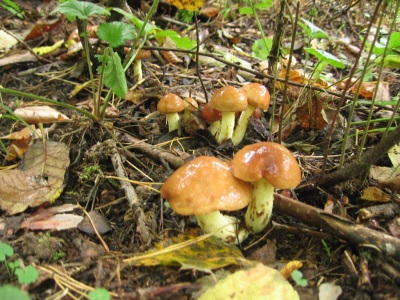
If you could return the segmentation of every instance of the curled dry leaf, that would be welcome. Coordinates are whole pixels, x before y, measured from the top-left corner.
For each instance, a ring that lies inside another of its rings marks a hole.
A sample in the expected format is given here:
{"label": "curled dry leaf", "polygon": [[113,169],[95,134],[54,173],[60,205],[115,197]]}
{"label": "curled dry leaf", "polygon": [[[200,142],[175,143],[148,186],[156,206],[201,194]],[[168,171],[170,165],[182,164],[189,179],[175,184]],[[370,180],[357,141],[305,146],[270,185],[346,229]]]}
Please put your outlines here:
{"label": "curled dry leaf", "polygon": [[38,142],[28,148],[24,158],[20,169],[3,170],[0,174],[0,207],[11,215],[23,212],[28,206],[35,207],[47,202],[53,203],[59,196],[63,189],[64,177],[66,170],[70,163],[69,154],[69,149],[65,144],[52,141],[47,141],[45,144]]}
{"label": "curled dry leaf", "polygon": [[13,112],[25,121],[30,124],[45,123],[49,123],[69,120],[69,118],[63,114],[52,108],[48,106],[30,106],[28,107],[18,108]]}
{"label": "curled dry leaf", "polygon": [[[94,224],[97,230],[100,234],[102,234],[106,233],[111,230],[111,228],[107,219],[101,214],[97,211],[92,210],[88,213]],[[78,229],[86,233],[91,234],[95,234],[95,232],[92,223],[88,217],[89,216],[85,216],[83,220],[77,225]]]}

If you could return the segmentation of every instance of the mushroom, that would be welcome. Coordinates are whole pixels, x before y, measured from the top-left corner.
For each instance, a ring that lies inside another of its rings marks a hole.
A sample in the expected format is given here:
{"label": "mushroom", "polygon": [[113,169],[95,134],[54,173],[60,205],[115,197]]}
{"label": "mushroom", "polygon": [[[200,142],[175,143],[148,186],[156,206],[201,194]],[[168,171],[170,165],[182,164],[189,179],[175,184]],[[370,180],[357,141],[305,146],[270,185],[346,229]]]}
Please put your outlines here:
{"label": "mushroom", "polygon": [[247,98],[246,94],[242,91],[232,86],[226,86],[217,90],[212,97],[210,101],[211,108],[221,111],[222,117],[219,130],[216,134],[215,138],[218,144],[221,144],[232,138],[233,133],[235,124],[235,112],[239,111],[243,111],[247,109]]}
{"label": "mushroom", "polygon": [[234,177],[230,170],[229,164],[214,157],[200,156],[187,163],[175,171],[165,182],[161,189],[161,196],[169,202],[171,208],[177,213],[183,215],[195,215],[199,225],[205,233],[215,233],[215,235],[227,243],[240,243],[247,237],[248,232],[239,226],[239,220],[235,217],[223,215],[219,210],[230,211],[235,211],[244,208],[249,202],[252,196],[252,185],[242,181]]}
{"label": "mushroom", "polygon": [[291,152],[282,145],[272,142],[261,142],[246,146],[236,153],[231,162],[231,168],[234,176],[244,181],[253,183],[253,195],[245,214],[245,219],[246,227],[251,231],[256,233],[262,231],[269,222],[272,213],[274,188],[287,189],[296,187],[301,182],[301,174],[299,166]]}
{"label": "mushroom", "polygon": [[191,97],[189,97],[184,99],[185,107],[182,120],[184,124],[187,122],[190,117],[191,113],[196,112],[198,108],[198,104],[196,100],[195,100]]}
{"label": "mushroom", "polygon": [[133,76],[136,82],[139,83],[143,80],[142,64],[142,60],[147,58],[151,56],[151,54],[150,50],[148,50],[140,49],[133,61],[133,70],[134,74]]}
{"label": "mushroom", "polygon": [[203,106],[202,112],[202,116],[205,121],[210,124],[209,130],[211,134],[215,137],[219,130],[220,126],[220,121],[222,117],[221,111],[212,108],[210,104],[210,101]]}
{"label": "mushroom", "polygon": [[242,141],[246,131],[249,122],[256,108],[259,108],[263,110],[267,109],[270,103],[270,95],[266,87],[259,83],[249,83],[245,85],[239,90],[244,92],[247,96],[248,106],[245,111],[241,113],[239,120],[233,134],[232,141],[234,145],[238,145]]}
{"label": "mushroom", "polygon": [[169,132],[176,130],[178,130],[178,135],[182,134],[181,133],[181,127],[179,123],[180,118],[178,113],[185,109],[185,102],[180,97],[173,93],[169,93],[162,97],[161,97],[157,105],[157,110],[162,114],[166,115],[167,121],[169,128]]}

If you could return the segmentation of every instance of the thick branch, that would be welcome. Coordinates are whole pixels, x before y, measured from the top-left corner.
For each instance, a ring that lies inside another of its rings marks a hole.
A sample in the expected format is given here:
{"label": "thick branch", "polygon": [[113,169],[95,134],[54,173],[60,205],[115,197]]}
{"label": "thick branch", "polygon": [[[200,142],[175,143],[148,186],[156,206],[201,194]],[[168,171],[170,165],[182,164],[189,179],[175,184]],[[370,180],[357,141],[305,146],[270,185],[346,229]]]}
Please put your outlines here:
{"label": "thick branch", "polygon": [[400,142],[400,125],[398,127],[381,140],[378,144],[375,145],[361,156],[360,159],[354,161],[348,165],[338,171],[328,174],[324,175],[317,179],[313,182],[313,186],[331,186],[350,179],[354,177],[359,175],[368,170],[369,167],[388,152],[388,150],[398,143]]}
{"label": "thick branch", "polygon": [[387,255],[400,259],[400,239],[394,237],[353,222],[335,215],[329,213],[317,208],[278,194],[274,194],[274,210],[279,213],[289,215],[309,225],[320,228],[334,236],[337,236],[346,240],[355,245],[372,246]]}

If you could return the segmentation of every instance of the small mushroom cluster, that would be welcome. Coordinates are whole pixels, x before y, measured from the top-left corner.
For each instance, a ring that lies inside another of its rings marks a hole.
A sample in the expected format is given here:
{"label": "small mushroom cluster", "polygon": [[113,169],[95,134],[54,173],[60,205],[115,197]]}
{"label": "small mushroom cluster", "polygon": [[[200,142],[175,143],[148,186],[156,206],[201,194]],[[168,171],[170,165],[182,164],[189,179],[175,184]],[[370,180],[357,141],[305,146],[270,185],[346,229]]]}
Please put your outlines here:
{"label": "small mushroom cluster", "polygon": [[[270,103],[270,94],[264,85],[257,83],[248,83],[239,89],[229,86],[222,87],[215,92],[209,103],[211,109],[221,112],[221,118],[212,122],[210,126],[210,131],[215,137],[218,144],[222,144],[231,138],[234,145],[238,145],[243,139],[249,122],[256,108],[264,110],[267,109]],[[235,128],[235,116],[236,113],[241,114]]]}
{"label": "small mushroom cluster", "polygon": [[[216,140],[219,145],[231,139],[234,145],[238,145],[243,140],[247,127],[252,116],[256,109],[266,110],[270,103],[270,94],[264,85],[257,83],[249,83],[238,89],[232,86],[225,86],[217,90],[213,95],[209,102],[203,107],[202,116],[206,122],[210,124],[209,130]],[[169,93],[161,98],[157,106],[159,112],[166,115],[169,126],[169,131],[178,130],[178,135],[182,134],[179,119],[179,113],[185,110],[184,118],[189,116],[190,112],[197,109],[196,102],[190,102],[191,98],[183,100],[178,96],[172,93]],[[236,125],[235,115],[239,113],[240,115]]]}
{"label": "small mushroom cluster", "polygon": [[[240,243],[248,236],[249,232],[256,233],[262,231],[267,225],[271,218],[273,203],[273,194],[274,188],[293,188],[299,184],[301,179],[300,169],[294,157],[288,149],[274,142],[262,142],[246,146],[237,153],[229,163],[214,157],[200,156],[190,161],[175,171],[166,181],[161,189],[161,196],[167,200],[174,211],[182,215],[195,215],[199,225],[205,233],[213,233],[227,243]],[[236,217],[224,215],[219,211],[235,211],[247,207],[244,227]]]}
{"label": "small mushroom cluster", "polygon": [[162,114],[166,116],[169,129],[169,133],[170,132],[177,130],[177,134],[180,136],[182,131],[180,123],[180,118],[179,113],[183,112],[183,119],[184,123],[190,116],[190,113],[197,110],[198,106],[197,102],[191,97],[184,99],[173,93],[169,93],[162,97],[161,97],[157,105],[157,110]]}

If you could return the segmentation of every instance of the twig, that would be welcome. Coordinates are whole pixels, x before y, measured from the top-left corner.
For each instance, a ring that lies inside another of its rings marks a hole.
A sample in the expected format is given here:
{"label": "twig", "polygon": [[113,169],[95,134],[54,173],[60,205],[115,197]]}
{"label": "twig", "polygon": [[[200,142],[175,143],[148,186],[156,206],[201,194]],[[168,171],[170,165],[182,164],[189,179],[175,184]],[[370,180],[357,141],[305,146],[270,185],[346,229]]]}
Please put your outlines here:
{"label": "twig", "polygon": [[125,138],[127,142],[134,144],[134,149],[144,153],[150,157],[154,159],[156,159],[162,162],[164,161],[168,162],[168,164],[175,168],[178,168],[184,164],[184,160],[181,158],[163,149],[147,143],[127,134],[125,134]]}
{"label": "twig", "polygon": [[309,225],[318,227],[333,235],[344,239],[357,246],[372,248],[379,250],[383,254],[395,257],[396,259],[400,259],[400,239],[355,223],[351,221],[329,213],[309,205],[275,193],[274,196],[274,211],[291,216]]}
{"label": "twig", "polygon": [[[136,223],[136,227],[143,241],[146,243],[150,240],[150,234],[148,229],[146,225],[146,217],[143,210],[140,206],[140,202],[136,192],[133,186],[129,182],[124,180],[120,180],[121,187],[124,191],[130,207],[135,215]],[[111,152],[111,160],[117,176],[121,178],[128,179],[120,156],[118,150],[116,146],[116,142],[112,140],[105,141],[110,146]]]}

